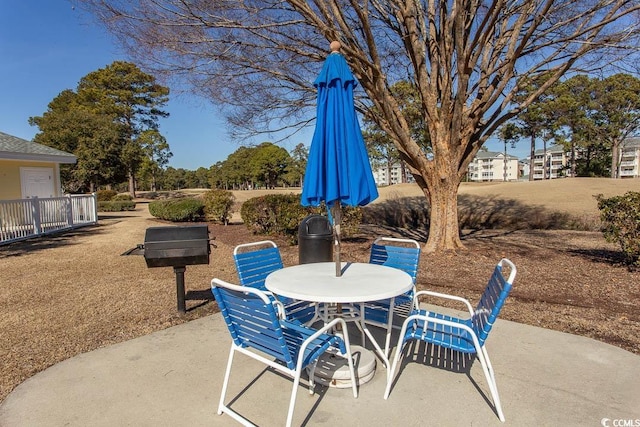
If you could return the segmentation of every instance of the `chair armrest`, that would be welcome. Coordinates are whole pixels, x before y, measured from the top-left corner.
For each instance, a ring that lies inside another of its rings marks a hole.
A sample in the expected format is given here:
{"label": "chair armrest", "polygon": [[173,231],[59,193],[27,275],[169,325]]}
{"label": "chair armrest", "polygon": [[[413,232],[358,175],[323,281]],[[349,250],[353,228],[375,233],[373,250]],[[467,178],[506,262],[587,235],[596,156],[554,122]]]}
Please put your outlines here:
{"label": "chair armrest", "polygon": [[305,341],[311,341],[315,339],[321,335],[331,330],[336,324],[340,323],[346,331],[346,322],[340,318],[336,318],[319,329],[311,328],[302,325],[291,321],[285,320],[284,319],[282,323],[288,328],[299,331],[304,333],[308,333],[310,331],[315,331],[312,335],[308,337]]}
{"label": "chair armrest", "polygon": [[278,315],[278,318],[282,320],[286,318],[286,314],[284,306],[284,304],[276,298],[278,297],[270,291],[266,290],[261,290],[263,294],[264,294],[269,297],[269,298],[274,306]]}
{"label": "chair armrest", "polygon": [[[304,341],[300,348],[298,366],[302,361],[306,347],[315,339],[331,330],[336,324],[341,324],[343,335],[342,339],[344,342],[346,350],[350,347],[346,322],[340,318],[336,318],[319,329]],[[281,322],[286,325],[286,327],[303,332],[308,332],[313,329],[285,320]]]}
{"label": "chair armrest", "polygon": [[407,326],[411,324],[415,320],[421,320],[428,323],[438,324],[449,327],[454,328],[462,329],[468,332],[472,338],[477,349],[481,348],[478,338],[474,330],[465,324],[451,321],[445,319],[441,319],[421,314],[412,314],[404,321],[400,336],[405,336]]}
{"label": "chair armrest", "polygon": [[[286,315],[284,305],[278,300],[274,298],[271,302],[275,309],[279,319],[282,320],[286,319]],[[273,296],[273,294],[270,295]]]}
{"label": "chair armrest", "polygon": [[419,296],[424,295],[446,299],[462,302],[466,306],[468,311],[471,316],[473,316],[474,312],[473,308],[468,300],[458,296],[440,293],[429,291],[424,290],[415,293],[414,298],[414,308],[419,309]]}

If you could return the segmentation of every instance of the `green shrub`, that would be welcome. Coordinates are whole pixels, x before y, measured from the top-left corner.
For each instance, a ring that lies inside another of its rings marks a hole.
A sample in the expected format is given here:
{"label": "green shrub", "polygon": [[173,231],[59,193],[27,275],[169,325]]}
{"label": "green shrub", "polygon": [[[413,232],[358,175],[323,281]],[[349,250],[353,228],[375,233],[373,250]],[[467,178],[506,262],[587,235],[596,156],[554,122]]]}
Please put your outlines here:
{"label": "green shrub", "polygon": [[136,207],[136,203],[132,201],[122,200],[114,200],[112,201],[104,201],[98,202],[98,211],[103,212],[110,212],[133,211]]}
{"label": "green shrub", "polygon": [[98,202],[111,201],[118,194],[116,191],[112,190],[98,190],[96,193],[97,200]]}
{"label": "green shrub", "polygon": [[[246,227],[255,234],[276,235],[285,235],[293,244],[297,243],[299,225],[306,216],[312,214],[319,214],[326,215],[326,209],[323,205],[319,207],[304,207],[300,205],[300,196],[295,194],[284,195],[280,194],[273,194],[252,198],[243,203],[240,214]],[[362,218],[362,208],[342,207],[342,235],[347,236],[357,232]]]}
{"label": "green shrub", "polygon": [[206,192],[203,196],[204,210],[205,216],[209,219],[216,222],[220,222],[227,225],[233,211],[232,210],[235,201],[235,197],[231,191],[214,189]]}
{"label": "green shrub", "polygon": [[185,199],[173,200],[162,200],[154,201],[149,203],[149,211],[152,216],[161,219],[176,222],[191,222],[203,219],[204,213],[204,205],[202,201],[194,198],[183,198]]}
{"label": "green shrub", "polygon": [[241,208],[241,217],[247,228],[255,234],[281,234],[287,236],[297,236],[297,228],[300,222],[306,215],[306,210],[300,204],[299,196],[294,194],[273,194],[253,198],[244,202]]}
{"label": "green shrub", "polygon": [[598,207],[602,224],[602,231],[607,241],[619,244],[626,258],[627,263],[631,267],[640,268],[640,192],[633,192],[629,191],[623,195],[608,198],[604,198],[602,194],[595,196],[598,202]]}
{"label": "green shrub", "polygon": [[122,194],[117,194],[110,200],[117,201],[132,201],[133,199],[133,198],[130,194],[124,193],[120,193]]}

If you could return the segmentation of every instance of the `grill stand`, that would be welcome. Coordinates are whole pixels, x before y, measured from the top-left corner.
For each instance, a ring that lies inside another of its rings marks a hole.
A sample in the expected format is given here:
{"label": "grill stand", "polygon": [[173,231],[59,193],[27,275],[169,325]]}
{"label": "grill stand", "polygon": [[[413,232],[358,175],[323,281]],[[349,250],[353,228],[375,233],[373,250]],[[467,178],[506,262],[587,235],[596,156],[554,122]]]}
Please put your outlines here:
{"label": "grill stand", "polygon": [[186,267],[182,266],[180,267],[174,267],[174,272],[176,275],[177,304],[177,308],[180,313],[186,313],[185,294],[185,289],[184,274],[186,270]]}
{"label": "grill stand", "polygon": [[185,281],[184,276],[187,265],[200,265],[209,264],[211,242],[207,225],[191,225],[187,226],[150,227],[145,231],[144,254],[145,260],[148,268],[165,267],[173,267],[176,278],[177,308],[181,314],[186,313],[186,306]]}

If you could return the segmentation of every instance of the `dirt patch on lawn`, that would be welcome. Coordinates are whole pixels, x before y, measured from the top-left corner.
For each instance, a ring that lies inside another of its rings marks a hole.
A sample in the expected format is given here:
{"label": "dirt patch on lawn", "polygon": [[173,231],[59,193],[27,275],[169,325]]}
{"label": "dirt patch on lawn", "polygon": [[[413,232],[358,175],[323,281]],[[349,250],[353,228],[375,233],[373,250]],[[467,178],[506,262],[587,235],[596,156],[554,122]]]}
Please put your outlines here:
{"label": "dirt patch on lawn", "polygon": [[[208,292],[211,278],[216,277],[233,282],[237,281],[232,256],[234,245],[264,239],[250,234],[243,224],[208,225],[217,247],[212,250],[210,265],[188,266],[186,272],[187,314],[179,314],[176,309],[175,276],[171,268],[147,268],[142,255],[121,255],[144,241],[144,232],[148,226],[167,225],[150,217],[145,204],[139,204],[135,212],[101,216],[100,225],[53,237],[29,241],[0,247],[0,270],[4,279],[0,292],[0,304],[2,309],[0,355],[3,365],[0,380],[0,400],[25,379],[52,365],[75,355],[205,316],[218,311]],[[418,288],[456,294],[476,302],[496,262],[503,257],[509,257],[518,267],[516,282],[501,317],[518,322],[590,337],[640,354],[640,273],[629,272],[622,264],[618,247],[605,242],[600,232],[554,231],[514,231],[487,230],[465,233],[464,240],[468,250],[453,254],[422,255],[418,277]],[[379,235],[409,236],[423,240],[417,230],[393,229],[365,225],[359,235],[344,239],[342,260],[367,262],[371,242]],[[298,264],[298,248],[287,244],[283,239],[273,238],[280,247],[285,265]]]}

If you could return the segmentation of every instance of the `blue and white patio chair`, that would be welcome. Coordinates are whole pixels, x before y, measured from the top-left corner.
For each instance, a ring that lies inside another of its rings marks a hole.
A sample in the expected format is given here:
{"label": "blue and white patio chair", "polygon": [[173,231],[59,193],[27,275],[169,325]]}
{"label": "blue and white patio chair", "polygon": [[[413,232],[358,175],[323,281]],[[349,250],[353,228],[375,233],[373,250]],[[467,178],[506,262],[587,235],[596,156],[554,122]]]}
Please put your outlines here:
{"label": "blue and white patio chair", "polygon": [[[403,324],[389,378],[383,398],[388,399],[398,363],[402,356],[404,347],[407,342],[414,340],[424,341],[429,344],[467,354],[475,355],[480,362],[490,390],[497,415],[501,421],[505,420],[499,397],[494,372],[485,345],[486,340],[512,287],[516,274],[516,266],[507,259],[502,259],[496,266],[475,310],[466,299],[455,296],[427,291],[416,292],[414,303],[414,308]],[[423,295],[444,298],[461,302],[465,304],[469,312],[470,318],[461,318],[419,308],[418,299]],[[507,272],[502,269],[507,266]],[[506,272],[510,274],[505,278]]]}
{"label": "blue and white patio chair", "polygon": [[[327,351],[332,351],[346,358],[351,376],[353,395],[357,398],[357,388],[346,323],[341,319],[336,319],[318,330],[305,327],[298,322],[283,319],[284,308],[280,302],[272,299],[262,291],[250,287],[234,285],[215,278],[211,282],[212,291],[231,335],[232,341],[217,414],[226,413],[239,422],[245,425],[252,425],[249,421],[225,405],[225,400],[234,354],[240,352],[267,365],[272,368],[293,378],[293,383],[286,425],[291,426],[297,391],[303,370],[309,366],[309,392],[313,395],[315,366],[320,356]],[[342,325],[343,337],[327,333],[338,324]]]}
{"label": "blue and white patio chair", "polygon": [[[397,316],[406,317],[413,307],[413,300],[420,256],[420,246],[418,242],[412,239],[385,237],[379,237],[373,243],[371,249],[369,263],[388,266],[402,270],[409,274],[413,278],[414,288],[406,293],[394,298],[393,315],[390,316],[391,299],[364,303],[364,322],[386,329],[385,354],[389,357],[391,334],[394,327],[393,318]],[[395,326],[398,330],[401,326]]]}
{"label": "blue and white patio chair", "polygon": [[[284,268],[279,249],[273,241],[266,240],[262,241],[249,243],[239,245],[234,248],[233,256],[239,280],[241,285],[255,288],[261,290],[273,298],[277,298],[265,288],[265,279],[271,272]],[[283,303],[287,320],[297,320],[302,323],[306,323],[312,320],[315,314],[315,305],[309,302],[296,300],[283,297],[276,297]]]}

